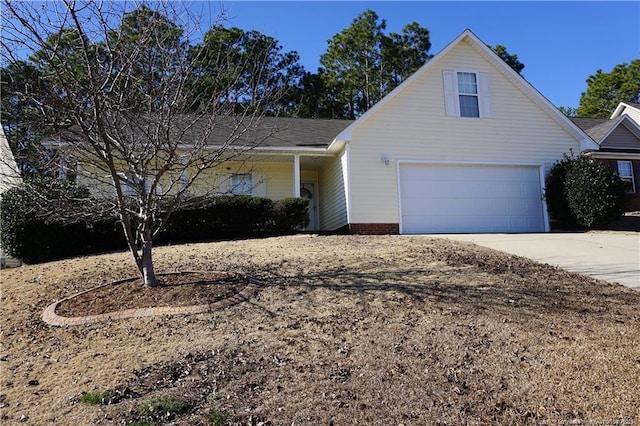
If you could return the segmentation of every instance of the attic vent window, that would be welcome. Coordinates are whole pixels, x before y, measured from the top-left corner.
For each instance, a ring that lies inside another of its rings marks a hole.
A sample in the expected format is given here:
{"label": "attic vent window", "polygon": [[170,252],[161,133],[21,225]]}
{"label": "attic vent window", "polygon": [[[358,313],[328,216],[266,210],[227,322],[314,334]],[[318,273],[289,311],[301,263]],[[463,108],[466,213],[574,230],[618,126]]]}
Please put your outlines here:
{"label": "attic vent window", "polygon": [[457,75],[460,109],[460,117],[480,117],[478,98],[478,87],[475,73],[465,72],[458,72]]}

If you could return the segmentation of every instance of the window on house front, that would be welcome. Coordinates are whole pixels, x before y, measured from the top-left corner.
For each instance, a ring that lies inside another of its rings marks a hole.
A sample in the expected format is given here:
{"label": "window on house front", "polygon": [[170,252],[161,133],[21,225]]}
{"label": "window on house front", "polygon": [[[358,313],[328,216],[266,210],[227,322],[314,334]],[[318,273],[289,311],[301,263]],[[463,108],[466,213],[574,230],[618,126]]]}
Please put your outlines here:
{"label": "window on house front", "polygon": [[476,74],[471,72],[457,72],[458,93],[460,117],[480,117],[478,93],[478,86]]}
{"label": "window on house front", "polygon": [[493,118],[493,111],[491,91],[491,74],[467,70],[443,70],[443,81],[445,108],[445,115],[453,117]]}
{"label": "window on house front", "polygon": [[128,197],[133,197],[137,196],[139,189],[139,180],[134,177],[129,177],[124,173],[119,173],[121,180],[121,188],[123,196]]}
{"label": "window on house front", "polygon": [[65,152],[56,150],[46,150],[46,158],[48,162],[49,160],[54,168],[57,164],[57,169],[51,170],[56,173],[57,178],[60,180],[72,182],[76,182],[78,165],[74,159]]}
{"label": "window on house front", "polygon": [[58,166],[58,171],[57,176],[59,180],[71,182],[76,182],[77,178],[77,166],[74,165],[68,162],[60,162]]}
{"label": "window on house front", "polygon": [[253,182],[252,181],[252,175],[249,173],[244,173],[240,174],[233,174],[231,178],[231,193],[235,195],[252,195]]}
{"label": "window on house front", "polygon": [[[127,197],[136,197],[141,194],[142,189],[141,180],[137,177],[128,177],[124,173],[120,173],[122,181],[122,194]],[[147,176],[144,181],[144,193],[149,193],[155,176]],[[162,194],[162,188],[159,183],[156,187],[156,194]]]}
{"label": "window on house front", "polygon": [[632,161],[617,161],[617,165],[618,173],[619,177],[625,182],[626,189],[628,193],[636,193],[633,171],[633,166]]}
{"label": "window on house front", "polygon": [[187,194],[187,190],[189,185],[189,172],[188,167],[186,161],[186,159],[183,159],[183,168],[182,170],[180,179],[181,183],[181,188],[180,190],[185,194]]}

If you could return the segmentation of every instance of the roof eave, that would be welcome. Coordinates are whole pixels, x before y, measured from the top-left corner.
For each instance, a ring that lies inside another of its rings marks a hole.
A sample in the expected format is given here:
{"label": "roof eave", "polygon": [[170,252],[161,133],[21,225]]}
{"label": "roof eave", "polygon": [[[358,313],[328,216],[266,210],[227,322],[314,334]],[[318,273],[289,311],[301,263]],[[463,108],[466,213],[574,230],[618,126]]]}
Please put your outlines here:
{"label": "roof eave", "polygon": [[[239,145],[233,146],[211,145],[207,145],[206,149],[215,150],[220,150],[225,149],[250,152],[274,154],[278,153],[291,154],[297,154],[324,155],[331,156],[327,147],[290,146],[245,146]],[[176,148],[186,150],[195,148],[192,144],[180,144]]]}
{"label": "roof eave", "polygon": [[640,152],[627,152],[621,151],[617,152],[603,151],[594,151],[586,154],[593,156],[594,158],[614,160],[625,160],[625,159],[629,160],[631,159],[640,160]]}

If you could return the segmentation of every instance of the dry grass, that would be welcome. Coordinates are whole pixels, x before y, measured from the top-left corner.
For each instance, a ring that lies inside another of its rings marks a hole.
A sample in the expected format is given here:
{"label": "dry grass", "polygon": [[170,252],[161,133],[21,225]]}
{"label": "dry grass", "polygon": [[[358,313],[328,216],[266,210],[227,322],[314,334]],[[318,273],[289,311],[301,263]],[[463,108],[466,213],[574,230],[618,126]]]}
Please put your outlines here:
{"label": "dry grass", "polygon": [[[123,320],[108,323],[62,328],[49,327],[40,320],[41,311],[51,302],[97,285],[131,276],[131,263],[125,253],[69,260],[2,271],[1,423],[90,425],[127,424],[145,404],[168,396],[189,402],[189,411],[166,420],[164,424],[190,425],[207,424],[207,413],[225,413],[229,424],[395,424],[558,424],[580,421],[595,424],[632,424],[640,422],[640,295],[633,291],[471,245],[419,237],[299,236],[157,248],[156,257],[160,272],[187,270],[220,270],[246,273],[263,278],[265,284],[251,301],[221,311],[196,315]],[[98,407],[79,402],[84,392],[113,390],[123,398],[111,405]]]}

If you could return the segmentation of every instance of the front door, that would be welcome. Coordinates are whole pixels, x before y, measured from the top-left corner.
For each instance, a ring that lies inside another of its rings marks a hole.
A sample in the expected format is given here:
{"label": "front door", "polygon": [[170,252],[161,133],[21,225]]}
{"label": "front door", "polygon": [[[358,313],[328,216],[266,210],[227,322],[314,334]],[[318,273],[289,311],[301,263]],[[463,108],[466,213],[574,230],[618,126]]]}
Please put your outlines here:
{"label": "front door", "polygon": [[318,230],[318,214],[317,201],[316,186],[315,182],[303,181],[301,184],[300,191],[301,197],[307,198],[309,201],[309,224],[304,230],[308,231]]}

